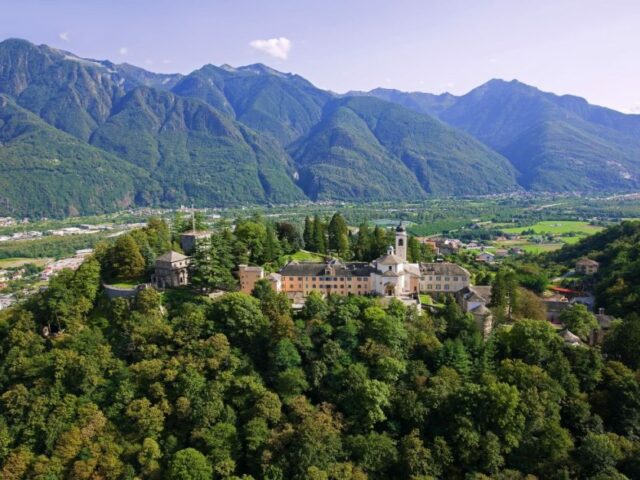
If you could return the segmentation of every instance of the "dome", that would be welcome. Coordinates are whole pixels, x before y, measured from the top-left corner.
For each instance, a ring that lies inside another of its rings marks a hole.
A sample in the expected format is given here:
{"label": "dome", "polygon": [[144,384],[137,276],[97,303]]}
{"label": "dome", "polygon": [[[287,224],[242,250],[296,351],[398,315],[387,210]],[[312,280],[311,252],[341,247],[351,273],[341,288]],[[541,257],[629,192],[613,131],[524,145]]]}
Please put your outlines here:
{"label": "dome", "polygon": [[396,232],[400,233],[401,232],[405,232],[406,230],[402,224],[401,222],[396,228]]}

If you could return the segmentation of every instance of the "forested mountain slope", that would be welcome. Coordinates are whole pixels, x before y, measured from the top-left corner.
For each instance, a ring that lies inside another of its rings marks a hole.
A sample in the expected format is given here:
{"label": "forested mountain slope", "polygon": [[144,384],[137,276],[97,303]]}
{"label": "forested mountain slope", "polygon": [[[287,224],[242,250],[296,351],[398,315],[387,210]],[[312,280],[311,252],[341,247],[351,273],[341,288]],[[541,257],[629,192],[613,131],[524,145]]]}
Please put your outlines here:
{"label": "forested mountain slope", "polygon": [[91,146],[49,125],[30,112],[18,106],[7,96],[0,94],[0,210],[14,216],[43,216],[54,215],[61,216],[110,211],[136,205],[152,204],[159,199],[160,187],[146,171],[102,150]]}
{"label": "forested mountain slope", "polygon": [[[518,82],[491,81],[461,97],[381,89],[341,96],[320,89],[298,75],[280,72],[260,64],[238,67],[207,65],[187,75],[153,73],[131,65],[77,57],[72,53],[11,38],[0,43],[0,92],[53,127],[83,142],[146,170],[162,189],[134,182],[132,205],[155,204],[169,206],[192,203],[203,206],[255,203],[277,203],[322,198],[360,200],[406,200],[432,195],[475,195],[511,192],[521,189],[537,191],[627,191],[640,187],[640,117],[589,105],[581,98],[548,94]],[[62,211],[93,213],[94,206],[70,205],[70,197],[56,198],[47,214],[60,215]],[[28,211],[33,199],[7,193],[15,211]],[[113,203],[94,203],[96,209],[111,210]]]}
{"label": "forested mountain slope", "polygon": [[444,94],[439,96],[379,89],[373,90],[369,94],[407,107],[416,111],[432,113],[448,124],[466,131],[507,158],[518,171],[518,183],[528,190],[549,191],[584,191],[588,192],[633,190],[640,186],[640,115],[628,115],[605,108],[588,104],[584,99],[570,95],[558,96],[516,81],[492,80],[460,97]]}
{"label": "forested mountain slope", "polygon": [[514,170],[504,158],[484,146],[473,138],[434,119],[375,99],[364,97],[349,97],[332,101],[326,106],[323,118],[308,134],[289,149],[299,167],[301,186],[314,198],[338,198],[359,197],[388,199],[402,195],[408,198],[422,196],[428,193],[451,195],[504,192],[517,189]]}

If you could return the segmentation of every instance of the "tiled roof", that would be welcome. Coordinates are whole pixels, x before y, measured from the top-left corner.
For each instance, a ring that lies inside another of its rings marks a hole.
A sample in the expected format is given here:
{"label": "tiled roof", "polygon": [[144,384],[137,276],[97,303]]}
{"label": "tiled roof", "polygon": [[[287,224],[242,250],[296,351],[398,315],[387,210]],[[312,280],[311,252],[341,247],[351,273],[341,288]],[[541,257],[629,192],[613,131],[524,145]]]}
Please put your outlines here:
{"label": "tiled roof", "polygon": [[357,276],[360,277],[367,277],[376,270],[365,262],[353,262],[343,263],[339,262],[321,263],[303,263],[291,262],[283,267],[279,272],[283,276],[324,276],[347,277]]}
{"label": "tiled roof", "polygon": [[558,333],[565,342],[566,343],[573,345],[577,345],[582,343],[579,337],[571,332],[567,329],[566,328],[561,330]]}
{"label": "tiled roof", "polygon": [[491,303],[492,290],[492,286],[467,286],[459,292],[459,293],[466,302],[476,302],[483,303],[487,305]]}
{"label": "tiled roof", "polygon": [[456,264],[448,262],[438,262],[434,263],[422,263],[420,266],[421,273],[424,275],[454,275],[461,276],[463,275],[468,277],[470,275],[468,271],[462,267]]}
{"label": "tiled roof", "polygon": [[475,308],[471,310],[471,313],[478,315],[486,315],[491,314],[491,311],[484,305],[482,304],[475,307]]}
{"label": "tiled roof", "polygon": [[193,236],[199,238],[212,235],[212,231],[196,230],[189,230],[182,233],[181,232],[181,236]]}
{"label": "tiled roof", "polygon": [[396,265],[404,263],[405,262],[401,258],[394,254],[388,254],[375,260],[376,263],[382,265]]}
{"label": "tiled roof", "polygon": [[592,266],[599,266],[599,264],[597,261],[587,258],[580,258],[576,263],[577,265]]}
{"label": "tiled roof", "polygon": [[182,260],[186,260],[188,257],[177,252],[173,251],[169,251],[159,257],[157,257],[156,261],[174,263]]}

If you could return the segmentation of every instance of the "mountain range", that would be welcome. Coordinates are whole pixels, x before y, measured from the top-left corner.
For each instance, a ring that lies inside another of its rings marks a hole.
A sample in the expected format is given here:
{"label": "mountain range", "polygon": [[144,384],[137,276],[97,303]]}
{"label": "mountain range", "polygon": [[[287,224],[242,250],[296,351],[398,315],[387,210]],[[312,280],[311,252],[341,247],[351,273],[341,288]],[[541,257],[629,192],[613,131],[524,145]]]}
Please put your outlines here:
{"label": "mountain range", "polygon": [[132,206],[194,204],[201,207],[260,203],[287,203],[308,200],[370,200],[417,199],[432,195],[478,195],[522,191],[584,192],[627,191],[640,187],[640,115],[629,115],[593,105],[578,97],[553,95],[516,81],[492,80],[462,96],[378,89],[341,95],[320,89],[298,75],[280,72],[260,64],[238,67],[206,65],[187,75],[153,73],[135,66],[81,58],[72,53],[18,39],[0,41],[0,215],[58,216],[97,213]]}

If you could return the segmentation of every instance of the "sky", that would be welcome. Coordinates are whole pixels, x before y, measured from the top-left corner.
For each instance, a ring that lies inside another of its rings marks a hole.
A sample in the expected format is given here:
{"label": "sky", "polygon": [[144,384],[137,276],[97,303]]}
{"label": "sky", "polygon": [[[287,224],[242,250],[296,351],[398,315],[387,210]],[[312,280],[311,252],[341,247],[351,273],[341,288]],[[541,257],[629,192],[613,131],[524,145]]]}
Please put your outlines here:
{"label": "sky", "polygon": [[0,0],[0,39],[15,37],[63,49],[84,57],[130,63],[154,71],[187,73],[206,64],[237,66],[260,62],[279,70],[300,74],[319,87],[339,92],[385,87],[409,91],[462,94],[493,78],[515,79],[553,93],[579,95],[594,103],[629,113],[640,113],[640,0],[326,0],[318,1],[296,0]]}

